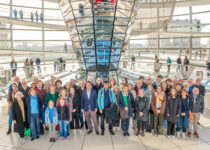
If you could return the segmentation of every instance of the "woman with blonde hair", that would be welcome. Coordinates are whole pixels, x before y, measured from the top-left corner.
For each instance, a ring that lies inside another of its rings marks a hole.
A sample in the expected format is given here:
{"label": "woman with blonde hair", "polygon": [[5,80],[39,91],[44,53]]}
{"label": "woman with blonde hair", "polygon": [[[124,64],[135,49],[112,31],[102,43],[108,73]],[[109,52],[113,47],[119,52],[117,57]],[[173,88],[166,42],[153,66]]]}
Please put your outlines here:
{"label": "woman with blonde hair", "polygon": [[111,78],[109,84],[109,88],[113,90],[115,85],[116,85],[116,81],[115,78]]}
{"label": "woman with blonde hair", "polygon": [[50,82],[48,81],[47,80],[44,84],[44,90],[47,92],[51,91],[50,90]]}

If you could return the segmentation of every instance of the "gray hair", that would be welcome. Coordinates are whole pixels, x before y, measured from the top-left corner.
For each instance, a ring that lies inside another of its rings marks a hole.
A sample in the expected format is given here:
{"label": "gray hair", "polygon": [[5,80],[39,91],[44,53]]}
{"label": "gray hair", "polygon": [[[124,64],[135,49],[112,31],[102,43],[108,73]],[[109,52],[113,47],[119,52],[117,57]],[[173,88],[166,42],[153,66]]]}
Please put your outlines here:
{"label": "gray hair", "polygon": [[19,91],[17,93],[16,91],[15,97],[17,100],[17,95],[20,94],[21,94],[21,97],[23,97],[23,93]]}

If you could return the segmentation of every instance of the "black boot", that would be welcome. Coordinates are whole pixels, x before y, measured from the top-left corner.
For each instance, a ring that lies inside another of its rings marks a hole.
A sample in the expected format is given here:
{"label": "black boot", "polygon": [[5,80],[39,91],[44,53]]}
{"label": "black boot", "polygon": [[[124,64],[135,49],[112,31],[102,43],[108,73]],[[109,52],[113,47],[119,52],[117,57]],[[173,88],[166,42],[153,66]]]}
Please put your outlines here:
{"label": "black boot", "polygon": [[9,127],[7,133],[7,135],[11,133],[12,132],[11,127]]}
{"label": "black boot", "polygon": [[137,131],[136,136],[139,136],[140,135],[140,131],[138,129],[138,133]]}

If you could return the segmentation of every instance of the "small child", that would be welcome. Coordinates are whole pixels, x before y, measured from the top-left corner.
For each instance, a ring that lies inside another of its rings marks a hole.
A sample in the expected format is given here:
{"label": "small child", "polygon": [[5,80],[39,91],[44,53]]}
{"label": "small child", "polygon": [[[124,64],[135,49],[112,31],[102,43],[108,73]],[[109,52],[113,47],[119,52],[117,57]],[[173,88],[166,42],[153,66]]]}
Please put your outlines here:
{"label": "small child", "polygon": [[64,98],[60,98],[59,101],[59,103],[57,107],[58,115],[59,124],[60,130],[60,140],[61,140],[65,139],[63,140],[68,141],[67,136],[68,131],[67,130],[67,125],[69,122],[70,116],[69,109],[66,103],[65,104],[65,100]]}
{"label": "small child", "polygon": [[45,112],[45,123],[48,124],[49,128],[49,132],[50,142],[55,142],[55,136],[56,132],[55,127],[58,122],[58,114],[57,110],[54,106],[54,104],[53,100],[50,100],[48,104],[48,106]]}

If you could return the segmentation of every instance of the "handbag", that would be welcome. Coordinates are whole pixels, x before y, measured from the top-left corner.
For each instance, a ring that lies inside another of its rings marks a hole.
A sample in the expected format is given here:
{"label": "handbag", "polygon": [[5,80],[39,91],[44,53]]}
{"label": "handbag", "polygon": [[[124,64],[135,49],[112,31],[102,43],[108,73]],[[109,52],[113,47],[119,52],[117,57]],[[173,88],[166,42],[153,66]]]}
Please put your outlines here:
{"label": "handbag", "polygon": [[129,118],[128,113],[129,112],[121,108],[120,109],[120,117],[123,121],[124,120]]}

